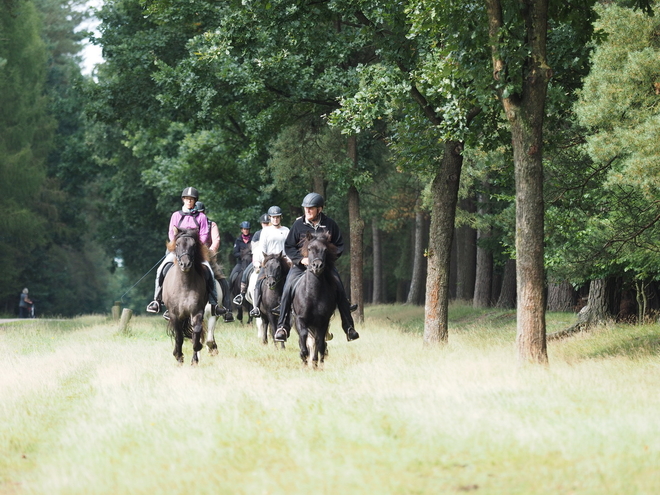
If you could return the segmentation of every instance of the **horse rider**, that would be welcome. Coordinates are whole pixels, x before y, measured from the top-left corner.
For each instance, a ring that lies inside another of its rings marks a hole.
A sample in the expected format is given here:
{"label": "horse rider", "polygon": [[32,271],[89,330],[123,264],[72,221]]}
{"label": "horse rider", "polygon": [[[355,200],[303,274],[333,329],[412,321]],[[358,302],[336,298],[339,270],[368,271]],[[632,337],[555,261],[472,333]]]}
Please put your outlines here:
{"label": "horse rider", "polygon": [[[289,232],[289,228],[281,225],[282,209],[278,206],[271,206],[268,211],[270,219],[270,226],[263,229],[260,237],[258,249],[253,249],[253,263],[256,269],[260,268],[265,255],[277,255],[284,252],[285,242]],[[249,314],[255,317],[260,317],[261,315],[259,308],[261,301],[261,287],[263,282],[263,278],[258,278],[254,292],[254,301],[253,308]]]}
{"label": "horse rider", "polygon": [[[290,315],[293,296],[293,290],[298,280],[304,273],[308,264],[308,258],[302,256],[300,250],[301,242],[308,232],[313,233],[329,232],[330,236],[330,242],[336,246],[338,258],[343,252],[344,246],[342,235],[336,222],[323,213],[324,199],[320,194],[312,192],[306,195],[301,204],[304,210],[304,215],[296,219],[289,232],[285,242],[285,253],[292,262],[292,267],[284,284],[282,299],[279,307],[273,309],[272,313],[279,316],[274,341],[285,342],[290,332]],[[351,311],[357,310],[357,305],[351,305],[348,299],[338,272],[335,267],[331,272],[336,282],[337,292],[337,306],[339,310],[342,322],[342,327],[349,342],[358,339],[359,335],[355,329]]]}
{"label": "horse rider", "polygon": [[[202,212],[198,212],[195,208],[195,203],[199,197],[198,191],[193,187],[187,187],[182,191],[181,196],[183,205],[181,210],[175,212],[171,215],[168,233],[170,241],[175,240],[175,229],[198,229],[198,239],[202,244],[207,244],[209,236],[209,224],[206,215]],[[146,308],[146,312],[159,313],[162,308],[162,284],[165,275],[175,260],[174,252],[168,252],[164,260],[157,269],[155,282],[154,299]],[[224,314],[227,310],[218,306],[217,295],[212,268],[207,260],[203,262],[207,269],[205,274],[211,307],[211,313],[216,316]],[[167,311],[163,316],[167,318]]]}
{"label": "horse rider", "polygon": [[230,279],[233,282],[239,271],[243,269],[243,263],[241,251],[245,249],[245,247],[250,246],[252,235],[250,232],[251,224],[247,221],[242,221],[240,225],[241,234],[235,239],[233,249],[233,255],[236,261],[236,263],[231,272]]}
{"label": "horse rider", "polygon": [[[206,244],[213,258],[220,248],[221,240],[219,229],[216,223],[206,216],[209,226],[209,230],[210,234]],[[231,311],[231,297],[229,284],[227,280],[224,276],[217,279],[221,286],[223,291],[223,305],[227,311],[224,315],[224,320],[227,324],[235,320]],[[198,201],[195,204],[195,209],[199,212],[206,214],[204,202]]]}
{"label": "horse rider", "polygon": [[240,289],[240,293],[233,298],[233,303],[239,306],[243,303],[248,286],[249,278],[254,270],[254,255],[259,249],[260,236],[263,230],[270,225],[270,218],[267,212],[261,215],[259,221],[262,227],[263,228],[253,233],[251,244],[251,248],[253,261],[249,263],[243,272],[241,279]]}

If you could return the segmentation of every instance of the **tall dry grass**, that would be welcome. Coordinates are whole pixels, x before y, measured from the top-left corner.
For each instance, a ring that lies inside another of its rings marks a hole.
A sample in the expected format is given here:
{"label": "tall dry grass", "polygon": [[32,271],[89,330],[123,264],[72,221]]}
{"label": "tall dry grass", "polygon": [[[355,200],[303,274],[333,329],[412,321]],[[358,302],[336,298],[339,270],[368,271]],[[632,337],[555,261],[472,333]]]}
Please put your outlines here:
{"label": "tall dry grass", "polygon": [[[515,355],[515,315],[454,305],[450,310],[450,340],[446,346],[425,349],[421,340],[423,309],[406,306],[369,306],[359,340],[348,344],[336,323],[324,371],[308,371],[301,366],[295,337],[284,352],[257,344],[256,330],[236,324],[222,325],[216,333],[220,354],[212,358],[204,351],[200,367],[177,366],[161,319],[151,317],[134,319],[127,335],[118,334],[116,324],[97,316],[56,323],[32,321],[0,326],[0,493],[31,494],[165,494],[360,493],[605,494],[651,494],[660,491],[660,434],[658,386],[660,379],[660,327],[606,327],[549,345],[549,368],[517,367]],[[548,331],[570,325],[572,314],[549,314]],[[189,342],[184,347],[188,364],[191,354]]]}

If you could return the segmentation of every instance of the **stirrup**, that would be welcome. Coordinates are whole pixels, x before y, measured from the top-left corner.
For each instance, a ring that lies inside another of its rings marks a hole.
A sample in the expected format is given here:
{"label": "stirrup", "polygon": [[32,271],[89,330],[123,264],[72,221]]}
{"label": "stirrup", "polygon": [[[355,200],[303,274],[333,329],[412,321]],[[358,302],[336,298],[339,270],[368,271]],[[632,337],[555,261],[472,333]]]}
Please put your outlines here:
{"label": "stirrup", "polygon": [[159,313],[161,309],[161,305],[158,301],[154,300],[147,305],[146,311],[152,313]]}
{"label": "stirrup", "polygon": [[349,308],[350,312],[353,312],[357,310],[358,308],[358,304],[353,304],[349,306]]}
{"label": "stirrup", "polygon": [[167,310],[163,313],[162,317],[168,321],[170,321],[169,310]]}
{"label": "stirrup", "polygon": [[236,305],[238,306],[242,305],[243,301],[243,296],[242,294],[238,294],[233,300],[232,302]]}
{"label": "stirrup", "polygon": [[251,311],[250,309],[249,315],[253,316],[254,317],[261,317],[261,313],[258,307],[254,307]]}
{"label": "stirrup", "polygon": [[[279,327],[275,333],[273,337],[273,340],[277,342],[286,342],[286,341],[288,337],[288,333],[284,327]],[[279,336],[278,338],[278,334],[280,334]],[[284,334],[283,336],[281,335]]]}

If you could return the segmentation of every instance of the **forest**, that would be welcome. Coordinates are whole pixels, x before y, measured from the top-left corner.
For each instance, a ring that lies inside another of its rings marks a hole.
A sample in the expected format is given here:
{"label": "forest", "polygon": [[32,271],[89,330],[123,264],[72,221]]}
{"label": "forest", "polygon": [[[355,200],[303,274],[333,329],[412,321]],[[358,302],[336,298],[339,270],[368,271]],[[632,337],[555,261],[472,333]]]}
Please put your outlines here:
{"label": "forest", "polygon": [[[243,220],[255,226],[271,204],[283,208],[283,224],[289,225],[301,214],[300,201],[311,190],[326,198],[325,212],[341,226],[350,251],[338,263],[360,321],[366,303],[405,303],[425,306],[424,344],[446,342],[448,301],[469,300],[476,307],[516,308],[518,357],[526,361],[546,361],[545,311],[580,311],[579,325],[610,318],[640,323],[655,317],[658,309],[660,191],[660,19],[653,15],[659,3],[651,0],[486,1],[298,0],[185,1],[175,0],[108,0],[96,10],[77,0],[3,0],[0,4],[0,196],[4,213],[0,218],[0,299],[3,314],[16,314],[21,290],[28,286],[41,315],[107,314],[115,300],[141,314],[152,295],[154,268],[164,254],[169,215],[180,207],[181,189],[193,185],[223,234],[222,255],[227,273],[234,264],[229,250]],[[82,75],[80,51],[87,39],[102,48],[104,61],[89,75]],[[97,35],[78,28],[92,15],[100,21]]]}

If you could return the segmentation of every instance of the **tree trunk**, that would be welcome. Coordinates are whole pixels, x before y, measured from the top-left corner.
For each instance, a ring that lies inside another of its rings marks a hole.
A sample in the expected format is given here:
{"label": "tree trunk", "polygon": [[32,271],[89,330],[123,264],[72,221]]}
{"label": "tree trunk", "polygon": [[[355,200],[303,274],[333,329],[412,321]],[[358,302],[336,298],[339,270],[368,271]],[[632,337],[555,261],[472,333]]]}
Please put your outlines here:
{"label": "tree trunk", "polygon": [[573,311],[576,304],[576,292],[571,284],[567,280],[560,283],[548,283],[548,298],[547,311],[559,311],[564,312]]}
{"label": "tree trunk", "polygon": [[417,305],[421,305],[422,285],[424,282],[424,230],[425,225],[424,218],[424,214],[421,208],[421,199],[417,200],[414,229],[413,266],[410,288],[407,299],[407,304]]}
{"label": "tree trunk", "polygon": [[507,260],[502,278],[502,283],[498,301],[496,307],[502,309],[516,309],[516,297],[517,293],[516,282],[516,260]]}
{"label": "tree trunk", "polygon": [[[492,289],[493,283],[493,272],[494,264],[492,251],[485,247],[492,234],[492,226],[485,226],[477,230],[477,242],[476,263],[475,286],[473,304],[473,308],[489,308],[493,303]],[[485,192],[477,195],[477,210],[479,218],[484,218],[490,211],[489,204],[488,181],[484,181],[482,187]]]}
{"label": "tree trunk", "polygon": [[444,152],[441,164],[431,185],[432,203],[433,204],[429,239],[425,309],[425,321],[423,341],[425,345],[430,345],[447,342],[448,337],[449,268],[459,183],[463,159],[462,154],[462,143],[454,141],[447,141],[444,145]]}
{"label": "tree trunk", "polygon": [[[351,185],[348,191],[348,207],[350,231],[350,255],[351,263],[350,298],[352,303],[358,304],[358,308],[354,315],[354,319],[360,323],[364,321],[363,273],[363,242],[364,222],[360,215],[360,203],[359,193],[356,187]],[[357,137],[353,135],[348,138],[348,155],[355,167],[357,164]]]}
{"label": "tree trunk", "polygon": [[[457,287],[456,298],[460,300],[471,301],[474,295],[474,291],[476,274],[476,249],[477,233],[475,229],[468,225],[463,225],[458,228],[456,233],[457,247]],[[460,203],[460,208],[465,211],[471,213],[475,212],[474,202],[470,199],[463,199]]]}
{"label": "tree trunk", "polygon": [[[491,251],[477,245],[476,273],[475,278],[475,288],[473,302],[473,308],[489,308],[492,304],[492,298],[491,294],[493,275],[493,255]],[[478,230],[477,235],[478,241],[491,237],[490,228],[486,230]]]}
{"label": "tree trunk", "polygon": [[376,218],[372,219],[372,231],[373,253],[373,289],[372,304],[382,304],[384,300],[383,293],[382,257],[381,250],[381,237]]}
{"label": "tree trunk", "polygon": [[608,285],[605,279],[591,280],[587,303],[578,314],[578,321],[569,328],[553,333],[548,336],[548,340],[554,340],[569,336],[577,332],[584,331],[593,326],[607,322],[610,318],[610,306]]}
{"label": "tree trunk", "polygon": [[[525,23],[528,57],[523,65],[523,81],[520,93],[504,94],[501,89],[500,98],[511,129],[516,188],[516,247],[517,269],[517,345],[519,362],[547,363],[544,285],[544,224],[542,138],[544,112],[548,81],[552,72],[546,61],[546,45],[548,0],[528,0],[520,3],[520,16]],[[499,46],[504,26],[504,18],[500,0],[487,0],[487,4],[493,61],[493,73],[496,81],[512,67],[506,67],[506,61],[502,59]]]}

